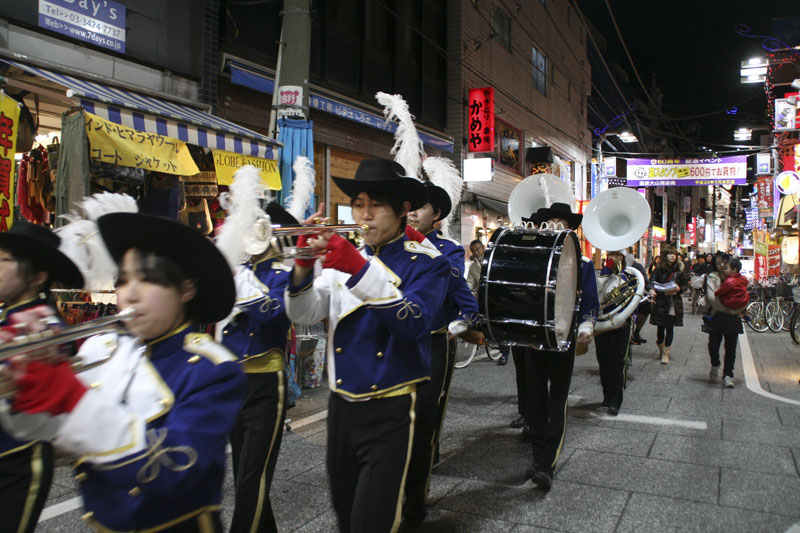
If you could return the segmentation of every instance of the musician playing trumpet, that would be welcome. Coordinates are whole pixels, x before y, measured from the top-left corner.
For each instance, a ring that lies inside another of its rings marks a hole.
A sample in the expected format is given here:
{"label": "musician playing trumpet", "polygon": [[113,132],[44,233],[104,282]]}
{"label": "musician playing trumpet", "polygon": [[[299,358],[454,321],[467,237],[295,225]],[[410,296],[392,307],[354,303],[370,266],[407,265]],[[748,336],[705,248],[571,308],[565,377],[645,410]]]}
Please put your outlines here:
{"label": "musician playing trumpet", "polygon": [[240,405],[245,382],[233,355],[200,330],[200,325],[225,318],[234,304],[235,290],[229,265],[210,240],[176,221],[132,213],[112,213],[97,219],[100,234],[112,258],[118,263],[117,298],[119,307],[134,310],[127,327],[129,335],[113,334],[95,336],[85,341],[78,354],[88,364],[112,355],[106,363],[75,375],[70,365],[20,361],[15,380],[18,390],[11,400],[2,400],[0,411],[3,426],[17,437],[50,441],[57,449],[79,459],[74,470],[87,512],[83,518],[99,531],[222,531],[220,515],[227,438]]}

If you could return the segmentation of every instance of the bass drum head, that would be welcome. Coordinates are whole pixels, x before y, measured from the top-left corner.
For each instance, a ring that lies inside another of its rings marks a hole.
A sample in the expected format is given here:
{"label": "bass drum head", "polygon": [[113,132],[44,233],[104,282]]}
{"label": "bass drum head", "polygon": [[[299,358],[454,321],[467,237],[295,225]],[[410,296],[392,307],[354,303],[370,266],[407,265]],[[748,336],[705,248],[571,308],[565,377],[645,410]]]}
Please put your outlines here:
{"label": "bass drum head", "polygon": [[[580,279],[581,259],[575,239],[570,237],[563,239],[560,257],[558,263],[553,313],[555,338],[559,346],[563,346],[563,343],[570,341],[574,330],[574,320],[576,312],[576,296],[578,289],[578,279]],[[577,270],[578,276],[574,275]]]}

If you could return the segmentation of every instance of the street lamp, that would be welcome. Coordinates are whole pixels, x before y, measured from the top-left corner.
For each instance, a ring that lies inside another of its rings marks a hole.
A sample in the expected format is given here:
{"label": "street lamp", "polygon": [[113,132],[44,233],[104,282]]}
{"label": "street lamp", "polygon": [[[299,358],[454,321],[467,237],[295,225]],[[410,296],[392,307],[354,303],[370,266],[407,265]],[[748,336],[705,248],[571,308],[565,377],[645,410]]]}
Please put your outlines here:
{"label": "street lamp", "polygon": [[753,58],[741,62],[741,68],[740,72],[741,78],[741,83],[761,83],[766,80],[767,68],[769,64],[767,58]]}
{"label": "street lamp", "polygon": [[618,134],[618,138],[624,143],[633,143],[638,142],[638,138],[632,133],[628,131],[623,132]]}
{"label": "street lamp", "polygon": [[752,134],[752,130],[748,128],[743,127],[738,129],[734,133],[734,140],[739,141],[747,141],[751,140]]}

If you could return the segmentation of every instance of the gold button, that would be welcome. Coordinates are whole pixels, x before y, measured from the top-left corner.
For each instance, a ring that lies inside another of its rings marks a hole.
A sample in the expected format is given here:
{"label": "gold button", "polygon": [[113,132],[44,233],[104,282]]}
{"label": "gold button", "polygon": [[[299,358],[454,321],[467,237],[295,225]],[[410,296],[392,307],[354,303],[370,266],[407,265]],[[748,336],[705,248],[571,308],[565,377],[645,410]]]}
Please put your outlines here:
{"label": "gold button", "polygon": [[371,390],[374,391],[378,389],[378,386],[375,384],[374,383],[371,387]]}
{"label": "gold button", "polygon": [[384,353],[379,351],[379,352],[376,353],[376,356],[380,358],[381,356],[382,358],[384,354],[382,354]]}
{"label": "gold button", "polygon": [[342,349],[341,347],[337,347],[335,350],[335,353],[339,354],[342,353]]}
{"label": "gold button", "polygon": [[342,379],[337,379],[336,382],[337,385],[342,385],[343,382]]}
{"label": "gold button", "polygon": [[142,491],[141,490],[139,487],[135,487],[128,491],[128,494],[132,497],[134,497],[140,495]]}
{"label": "gold button", "polygon": [[419,257],[416,255],[414,255],[410,257],[410,260],[413,261],[417,259]]}
{"label": "gold button", "polygon": [[96,389],[100,387],[101,385],[102,384],[98,381],[94,381],[96,382],[92,382],[90,386],[91,389]]}
{"label": "gold button", "polygon": [[198,362],[202,359],[201,358],[199,355],[195,355],[191,357],[190,357],[187,362],[193,364]]}
{"label": "gold button", "polygon": [[88,474],[84,472],[81,472],[74,476],[74,480],[78,482],[81,482],[87,479],[88,479]]}
{"label": "gold button", "polygon": [[250,334],[249,332],[249,337],[253,337],[254,335],[254,334],[252,331]]}
{"label": "gold button", "polygon": [[[223,335],[227,335],[228,334],[228,330],[223,330]],[[197,342],[196,340],[195,342]]]}

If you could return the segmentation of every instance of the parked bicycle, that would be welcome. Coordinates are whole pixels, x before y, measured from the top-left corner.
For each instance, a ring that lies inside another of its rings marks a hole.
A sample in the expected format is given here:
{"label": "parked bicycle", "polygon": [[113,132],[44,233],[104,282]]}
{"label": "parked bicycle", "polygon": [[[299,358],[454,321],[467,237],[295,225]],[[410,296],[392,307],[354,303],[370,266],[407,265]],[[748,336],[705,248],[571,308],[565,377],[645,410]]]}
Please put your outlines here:
{"label": "parked bicycle", "polygon": [[479,353],[479,349],[483,349],[488,359],[495,361],[501,357],[501,354],[499,350],[492,348],[488,345],[480,345],[468,343],[457,337],[455,364],[455,368],[464,368],[470,364]]}

